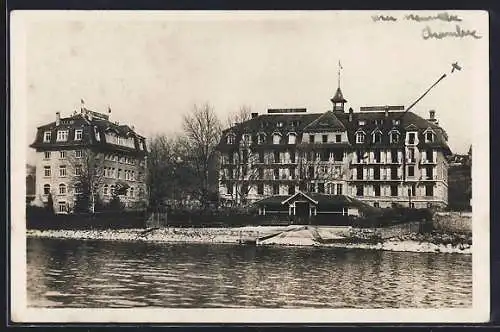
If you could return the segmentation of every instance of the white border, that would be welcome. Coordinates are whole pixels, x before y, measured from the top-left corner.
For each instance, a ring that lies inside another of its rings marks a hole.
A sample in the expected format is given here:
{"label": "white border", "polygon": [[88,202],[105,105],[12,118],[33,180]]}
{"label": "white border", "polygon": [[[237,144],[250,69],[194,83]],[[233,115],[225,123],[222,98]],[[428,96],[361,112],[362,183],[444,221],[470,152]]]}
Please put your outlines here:
{"label": "white border", "polygon": [[[26,83],[24,58],[26,47],[25,28],[24,23],[28,20],[47,19],[68,19],[68,16],[89,19],[146,20],[163,19],[167,16],[171,19],[180,19],[191,18],[216,20],[232,18],[257,19],[264,15],[283,18],[298,15],[308,18],[314,15],[314,19],[328,18],[324,13],[295,11],[291,12],[213,12],[209,15],[199,12],[180,12],[170,13],[166,12],[98,11],[11,11],[11,58],[11,144],[10,148],[11,200],[11,319],[16,322],[38,322],[42,323],[73,322],[188,323],[330,323],[362,322],[369,323],[389,322],[396,323],[411,322],[452,323],[485,322],[489,320],[490,299],[489,264],[489,91],[489,53],[486,49],[481,59],[477,59],[477,65],[481,67],[482,81],[474,83],[477,98],[476,108],[467,115],[478,120],[470,122],[474,132],[472,173],[473,183],[473,304],[471,309],[40,309],[26,308],[26,252],[24,195],[25,191],[25,150],[27,145],[25,132],[26,128]],[[488,12],[473,11],[474,14],[482,18],[477,25],[485,40],[489,41],[488,28]]]}

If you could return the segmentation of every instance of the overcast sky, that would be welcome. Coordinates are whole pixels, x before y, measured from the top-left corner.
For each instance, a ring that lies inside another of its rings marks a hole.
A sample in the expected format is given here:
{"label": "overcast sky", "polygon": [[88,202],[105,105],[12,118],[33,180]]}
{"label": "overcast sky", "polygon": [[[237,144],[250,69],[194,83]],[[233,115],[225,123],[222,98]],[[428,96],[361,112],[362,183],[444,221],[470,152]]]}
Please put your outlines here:
{"label": "overcast sky", "polygon": [[[324,112],[331,107],[330,100],[337,87],[338,61],[342,64],[341,86],[349,107],[358,112],[360,106],[383,105],[409,105],[445,72],[448,76],[429,93],[413,110],[426,118],[430,109],[435,109],[438,119],[449,135],[449,145],[454,153],[465,153],[472,142],[471,122],[476,121],[477,107],[489,107],[484,103],[488,69],[488,54],[487,15],[479,12],[454,12],[462,22],[444,22],[440,20],[417,22],[404,19],[405,14],[435,15],[441,12],[323,12],[207,13],[130,12],[126,13],[88,12],[33,13],[23,18],[24,45],[25,57],[25,75],[18,73],[25,89],[26,123],[27,144],[33,141],[37,126],[53,121],[58,110],[64,116],[79,108],[82,97],[89,108],[103,112],[111,105],[113,120],[134,126],[139,133],[148,137],[156,133],[181,131],[182,116],[196,104],[208,102],[222,118],[243,105],[249,105],[254,112],[265,113],[268,108],[306,107],[309,112]],[[456,31],[458,24],[462,30],[476,30],[477,39],[471,36],[423,39],[423,30],[428,26],[433,32]],[[393,15],[398,21],[374,22],[372,17],[376,14]],[[451,74],[451,63],[457,61],[464,68]],[[28,161],[32,160],[33,152],[28,152]]]}

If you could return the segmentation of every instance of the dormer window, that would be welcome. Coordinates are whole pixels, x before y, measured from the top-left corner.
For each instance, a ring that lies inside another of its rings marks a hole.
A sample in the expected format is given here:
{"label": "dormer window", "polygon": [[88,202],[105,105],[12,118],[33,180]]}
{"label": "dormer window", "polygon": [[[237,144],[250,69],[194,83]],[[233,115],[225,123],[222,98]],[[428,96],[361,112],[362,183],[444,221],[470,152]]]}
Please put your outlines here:
{"label": "dormer window", "polygon": [[266,139],[266,137],[264,133],[260,133],[261,134],[258,134],[257,138],[258,140],[258,144],[264,144]]}
{"label": "dormer window", "polygon": [[399,142],[399,138],[400,134],[396,131],[392,131],[389,136],[390,136],[390,143],[397,143]]}
{"label": "dormer window", "polygon": [[68,139],[68,130],[58,130],[57,133],[57,141],[67,141]]}
{"label": "dormer window", "polygon": [[246,144],[250,144],[251,142],[251,136],[248,134],[244,134],[243,137],[243,142]]}
{"label": "dormer window", "polygon": [[233,134],[229,134],[226,139],[227,144],[234,144],[235,138]]}
{"label": "dormer window", "polygon": [[359,120],[358,122],[359,126],[364,126],[366,123],[366,121],[364,120]]}
{"label": "dormer window", "polygon": [[78,141],[82,140],[83,131],[82,129],[79,129],[75,130],[75,137],[74,139]]}
{"label": "dormer window", "polygon": [[296,144],[296,134],[294,133],[289,133],[288,136],[288,144]]}
{"label": "dormer window", "polygon": [[407,137],[408,139],[408,144],[415,144],[416,133],[412,132],[410,132]]}
{"label": "dormer window", "polygon": [[400,120],[398,119],[393,119],[392,121],[393,125],[399,125],[400,124]]}
{"label": "dormer window", "polygon": [[364,143],[365,141],[365,134],[363,132],[359,132],[357,133],[356,134],[356,143]]}
{"label": "dormer window", "polygon": [[280,144],[281,139],[281,135],[278,133],[274,133],[273,136],[273,144]]}
{"label": "dormer window", "polygon": [[380,131],[378,131],[372,134],[372,139],[373,143],[381,143],[382,141],[382,135]]}
{"label": "dormer window", "polygon": [[46,142],[50,142],[51,140],[51,131],[48,131],[44,132],[44,137],[43,141]]}
{"label": "dormer window", "polygon": [[434,134],[430,131],[429,131],[425,133],[425,141],[428,142],[434,142]]}

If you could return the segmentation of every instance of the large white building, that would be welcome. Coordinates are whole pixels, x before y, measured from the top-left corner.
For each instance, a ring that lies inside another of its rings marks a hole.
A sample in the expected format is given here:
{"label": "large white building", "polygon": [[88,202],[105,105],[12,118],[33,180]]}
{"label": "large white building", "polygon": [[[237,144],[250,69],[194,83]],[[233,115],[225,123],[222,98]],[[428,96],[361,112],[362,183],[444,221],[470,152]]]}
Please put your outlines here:
{"label": "large white building", "polygon": [[273,195],[292,195],[298,191],[323,194],[352,196],[375,207],[390,207],[395,203],[416,208],[433,207],[446,207],[448,200],[448,164],[445,157],[451,153],[447,143],[447,133],[438,124],[433,110],[429,111],[429,118],[425,119],[411,112],[404,112],[404,106],[390,106],[362,107],[357,113],[351,108],[345,112],[345,100],[339,87],[332,100],[332,109],[322,113],[308,113],[306,109],[271,109],[265,114],[253,113],[251,119],[225,130],[218,148],[221,156],[219,184],[219,192],[222,199],[231,202],[254,202]]}
{"label": "large white building", "polygon": [[[78,195],[83,195],[82,190],[94,191],[94,197],[98,197],[104,203],[109,202],[114,192],[120,190],[119,198],[126,206],[132,208],[144,203],[146,198],[146,188],[145,181],[147,152],[145,138],[139,135],[129,125],[120,125],[109,120],[109,115],[91,111],[82,106],[81,111],[65,118],[60,118],[60,113],[56,113],[55,121],[45,125],[38,127],[35,142],[30,146],[36,150],[36,199],[46,203],[50,194],[52,196],[55,212],[60,213],[72,212]],[[87,183],[86,187],[82,182]]]}

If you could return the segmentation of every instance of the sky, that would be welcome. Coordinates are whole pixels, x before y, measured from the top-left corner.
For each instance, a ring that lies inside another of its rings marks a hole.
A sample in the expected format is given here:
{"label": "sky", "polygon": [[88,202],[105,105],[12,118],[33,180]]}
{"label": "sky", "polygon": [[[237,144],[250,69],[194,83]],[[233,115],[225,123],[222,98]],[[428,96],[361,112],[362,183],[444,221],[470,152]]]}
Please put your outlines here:
{"label": "sky", "polygon": [[[406,14],[435,15],[442,12],[393,11],[245,12],[48,12],[14,13],[19,23],[12,54],[21,64],[19,73],[13,68],[21,93],[13,96],[13,100],[22,98],[26,121],[25,131],[26,145],[34,140],[37,127],[55,120],[55,112],[67,117],[79,106],[82,98],[87,108],[106,113],[109,104],[112,110],[111,120],[134,126],[139,133],[147,137],[160,133],[173,133],[182,131],[182,117],[197,104],[209,103],[222,119],[246,104],[253,112],[266,113],[268,108],[306,107],[308,112],[323,112],[331,108],[330,99],[337,88],[339,60],[342,66],[341,86],[347,105],[357,111],[363,106],[384,105],[410,105],[445,72],[446,77],[414,107],[413,112],[427,118],[429,110],[434,109],[441,126],[448,132],[450,149],[455,153],[466,153],[473,141],[474,131],[471,124],[488,112],[488,38],[487,14],[480,12],[450,11],[462,21],[454,22],[434,20],[420,22],[404,19]],[[476,36],[433,38],[424,39],[424,28],[435,32],[456,31],[458,26],[463,30],[476,31]],[[373,15],[393,15],[396,21],[374,21]],[[458,62],[462,69],[451,74],[452,62]],[[27,160],[32,161],[35,153],[26,146]]]}

